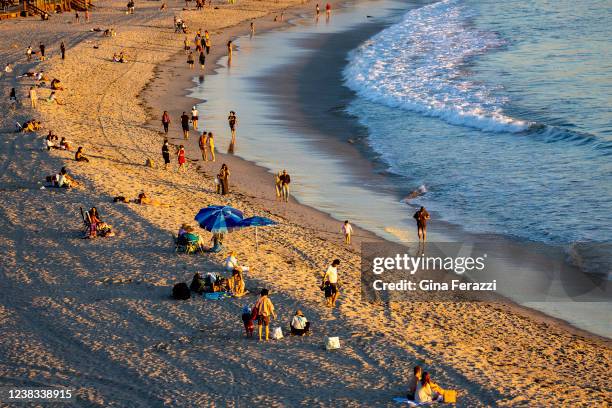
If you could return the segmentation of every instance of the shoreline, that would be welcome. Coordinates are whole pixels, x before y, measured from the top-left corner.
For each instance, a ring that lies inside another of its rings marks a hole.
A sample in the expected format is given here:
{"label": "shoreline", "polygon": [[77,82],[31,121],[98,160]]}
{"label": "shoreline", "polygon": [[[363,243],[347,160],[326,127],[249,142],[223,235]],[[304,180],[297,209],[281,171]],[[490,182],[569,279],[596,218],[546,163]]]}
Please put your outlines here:
{"label": "shoreline", "polygon": [[[437,382],[459,391],[460,406],[575,404],[609,403],[607,377],[609,342],[578,334],[548,321],[539,322],[503,305],[410,303],[399,305],[362,304],[359,295],[357,252],[342,245],[339,231],[335,240],[307,226],[328,222],[330,232],[338,229],[339,223],[318,211],[294,203],[282,207],[259,196],[271,193],[269,173],[235,157],[230,167],[238,177],[240,162],[244,162],[245,183],[257,189],[246,193],[233,175],[239,190],[224,198],[213,193],[211,179],[191,166],[185,173],[144,167],[145,158],[160,159],[160,123],[146,124],[153,115],[137,99],[149,78],[165,74],[151,67],[161,64],[163,70],[186,65],[157,47],[162,40],[178,46],[179,38],[167,32],[167,26],[137,25],[125,27],[115,41],[102,41],[102,52],[95,52],[85,42],[76,47],[65,64],[54,57],[42,65],[67,83],[66,106],[41,105],[37,114],[49,128],[83,146],[93,162],[77,165],[68,151],[40,152],[40,136],[6,133],[7,143],[0,152],[7,165],[6,178],[27,187],[0,201],[3,225],[0,243],[7,257],[0,271],[10,290],[21,290],[21,296],[6,296],[0,305],[5,341],[0,341],[1,371],[8,385],[61,385],[77,388],[80,399],[96,406],[127,403],[141,406],[195,404],[297,405],[304,402],[312,406],[393,406],[392,396],[402,394],[412,365],[421,363],[433,370]],[[167,299],[173,283],[190,278],[193,271],[218,271],[224,255],[187,257],[172,253],[170,234],[202,206],[220,202],[283,221],[282,228],[261,230],[260,252],[255,251],[251,230],[230,235],[228,243],[250,267],[248,287],[253,293],[263,286],[271,288],[283,325],[298,307],[315,323],[314,336],[260,344],[242,338],[239,311],[246,302],[254,301],[255,296],[218,302],[193,299],[182,303]],[[76,236],[81,222],[74,217],[79,206],[97,205],[119,234],[111,239],[82,240]],[[346,283],[338,309],[323,308],[317,277],[333,256],[343,259],[342,273]],[[85,187],[69,191],[39,190],[41,175],[56,171],[59,164],[67,164]],[[131,198],[143,189],[171,205],[167,207],[113,204],[111,198],[119,193]],[[134,62],[114,65],[103,59],[114,51],[129,47],[135,51]],[[325,335],[340,335],[343,347],[339,353],[322,354],[321,343]],[[159,96],[175,97],[176,89],[159,87]],[[231,21],[231,6],[217,18]],[[220,161],[205,168],[207,176],[218,169]]]}
{"label": "shoreline", "polygon": [[[270,203],[270,195],[265,193],[272,190],[270,185],[263,180],[272,180],[272,174],[268,168],[236,156],[220,153],[219,157],[232,168],[237,168],[240,174],[248,174],[248,177],[239,177],[236,181],[239,190],[245,192],[252,197],[257,197],[261,201]],[[442,221],[438,221],[438,227],[434,226],[433,230],[434,236],[450,237],[454,239],[460,238],[461,243],[466,237],[471,242],[488,242],[492,240],[508,249],[499,254],[520,259],[522,255],[531,244],[492,234],[477,234],[464,231],[458,226]],[[367,168],[368,163],[362,153],[369,146],[356,146],[340,142],[343,138],[342,131],[333,126],[319,134],[332,134],[333,138],[325,140],[325,149],[341,153],[339,155],[351,157],[350,162],[355,171],[365,174],[361,177],[371,176],[379,177],[374,171],[380,164],[372,163],[372,168]],[[287,120],[298,120],[300,128],[306,128],[311,122],[308,118],[315,114],[320,116],[327,115],[331,118],[323,120],[322,126],[330,122],[333,117],[338,118],[342,129],[350,122],[344,113],[329,113],[327,102],[315,105],[313,113],[296,112],[296,109],[309,108],[307,95],[300,93],[288,105]],[[610,338],[577,326],[569,320],[562,317],[552,315],[533,307],[522,305],[506,296],[502,303],[508,303],[510,308],[514,307],[518,311],[532,317],[537,317],[539,321],[545,321],[552,322],[574,333],[592,337],[610,343]],[[313,55],[291,63],[291,69],[284,70],[291,73],[296,68],[300,73],[311,72],[310,76],[306,75],[306,88],[313,89],[313,78],[317,76],[316,71],[312,63],[319,60],[316,56],[318,52],[328,53],[339,46],[337,41],[331,44],[325,44],[327,50],[315,51]],[[333,226],[340,226],[340,221],[330,213],[296,201],[294,202],[310,213],[316,214],[316,222],[309,222],[309,227],[314,228],[323,225],[324,229],[334,235]],[[185,92],[181,100],[173,100],[172,106],[188,106],[198,100],[191,96],[193,85],[196,79],[188,75],[189,70],[184,69],[188,74],[180,79],[181,84],[176,83],[175,91],[179,88]],[[271,73],[269,77],[258,81],[267,89],[271,89],[270,94],[279,96],[280,100],[287,102],[285,87],[273,87],[272,78],[279,79],[281,83],[292,83],[292,78],[283,78],[283,73]],[[545,245],[537,248],[546,251],[552,258],[562,261],[563,257],[562,248]],[[367,240],[387,240],[372,231],[366,230],[360,228],[356,235],[362,236]],[[206,75],[217,75],[217,70],[225,68],[217,62],[225,55],[217,55],[213,68],[207,63]],[[248,35],[248,24],[243,24],[242,28],[225,35],[234,38]],[[388,23],[388,18],[383,22],[374,23],[374,27],[364,29],[366,37],[370,36],[370,31],[382,30]],[[338,102],[338,92],[335,88],[324,97],[334,99],[330,103]],[[203,166],[208,171],[216,171],[215,166],[198,161],[198,166]],[[282,30],[287,26],[278,27],[273,24],[265,29],[275,30]],[[273,208],[277,213],[287,211],[281,205],[280,209],[277,204]],[[303,10],[299,10],[292,14],[292,18],[303,19],[299,13]],[[192,139],[191,144],[191,152],[197,151],[197,144]],[[344,89],[341,98],[347,98],[351,91]],[[303,222],[298,213],[297,217],[289,217],[292,221]],[[341,38],[352,35],[342,32],[335,35]],[[534,265],[542,264],[543,260],[533,258]],[[337,67],[333,66],[333,75],[339,75]],[[160,104],[154,102],[155,108],[160,111]],[[319,44],[314,45],[310,44],[309,47],[319,49]],[[240,59],[240,50],[236,50],[236,57]],[[330,61],[325,61],[323,65],[329,67]],[[345,49],[347,45],[340,45],[341,49]],[[323,234],[323,238],[329,238],[328,234]],[[343,62],[338,62],[337,66],[342,66]],[[223,43],[228,39],[223,36]],[[191,158],[198,157],[192,153]],[[206,108],[206,102],[201,107]],[[352,28],[351,32],[358,31]],[[589,314],[588,310],[582,312]],[[149,123],[154,126],[154,121]],[[149,97],[148,103],[152,102]],[[159,101],[158,97],[153,100]],[[361,126],[356,124],[355,128]]]}

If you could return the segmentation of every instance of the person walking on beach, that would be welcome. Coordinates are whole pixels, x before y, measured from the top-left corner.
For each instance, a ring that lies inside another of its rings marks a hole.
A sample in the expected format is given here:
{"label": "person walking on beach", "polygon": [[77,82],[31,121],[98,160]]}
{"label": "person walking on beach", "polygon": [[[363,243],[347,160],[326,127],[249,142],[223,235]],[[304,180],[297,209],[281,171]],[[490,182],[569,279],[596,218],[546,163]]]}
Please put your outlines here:
{"label": "person walking on beach", "polygon": [[318,3],[316,5],[316,17],[318,18],[320,14],[320,7]]}
{"label": "person walking on beach", "polygon": [[426,236],[427,222],[430,218],[429,214],[424,207],[420,207],[420,208],[413,216],[417,223],[417,230],[419,241],[426,241]]}
{"label": "person walking on beach", "polygon": [[322,280],[322,287],[324,288],[326,301],[328,307],[335,307],[339,295],[338,286],[338,272],[337,268],[340,264],[340,260],[336,258],[328,268],[325,273]]}
{"label": "person walking on beach", "polygon": [[230,172],[226,164],[224,163],[221,167],[219,175],[220,182],[221,188],[221,195],[225,195],[229,194],[229,180]]}
{"label": "person walking on beach", "polygon": [[282,189],[281,174],[283,174],[279,171],[278,173],[275,173],[275,178],[274,176],[275,182],[276,201],[282,200]]}
{"label": "person walking on beach", "polygon": [[250,36],[253,37],[255,33],[255,27],[254,22],[251,22],[250,25]]}
{"label": "person walking on beach", "polygon": [[34,87],[31,87],[29,91],[29,95],[31,102],[31,106],[32,108],[36,108],[38,98],[36,90]]}
{"label": "person walking on beach", "polygon": [[30,62],[32,57],[33,50],[31,45],[28,47],[26,51],[27,61]]}
{"label": "person walking on beach", "polygon": [[183,132],[184,139],[187,140],[189,136],[189,116],[185,113],[187,112],[183,112],[181,118],[181,124]]}
{"label": "person walking on beach", "polygon": [[205,51],[200,50],[199,58],[199,62],[202,70],[206,69],[205,68],[205,64],[206,58],[204,52]]}
{"label": "person walking on beach", "polygon": [[192,117],[191,116],[192,123],[194,130],[196,130],[198,129],[198,125],[199,113],[195,105],[194,107],[193,105],[191,113]]}
{"label": "person walking on beach", "polygon": [[80,17],[78,11],[75,11],[75,22],[78,23],[80,22]]}
{"label": "person walking on beach", "polygon": [[183,145],[180,145],[177,153],[179,166],[178,169],[178,171],[185,170],[185,165],[186,161],[185,154],[185,150]]}
{"label": "person walking on beach", "polygon": [[170,151],[168,141],[169,140],[165,139],[162,148],[162,154],[164,161],[164,170],[168,170],[167,169],[168,164],[170,164]]}
{"label": "person walking on beach", "polygon": [[168,135],[169,125],[171,121],[170,116],[167,111],[164,111],[162,115],[161,121],[163,126],[165,135]]}
{"label": "person walking on beach", "polygon": [[45,45],[41,42],[39,45],[40,55],[40,59],[41,61],[45,61],[46,57],[45,56]]}
{"label": "person walking on beach", "polygon": [[277,317],[274,306],[272,302],[269,298],[269,293],[268,289],[263,288],[260,293],[260,297],[254,306],[255,311],[257,316],[258,326],[259,340],[262,341],[262,330],[265,326],[265,340],[268,341],[269,339],[269,326],[271,318],[276,319]]}
{"label": "person walking on beach", "polygon": [[215,150],[214,137],[212,132],[209,132],[208,135],[207,139],[207,143],[209,150],[211,154],[211,159],[214,163],[216,161],[215,152]]}
{"label": "person walking on beach", "polygon": [[342,226],[342,231],[344,235],[345,240],[345,244],[350,245],[351,243],[351,238],[353,231],[353,230],[352,226],[348,220],[345,220],[344,224]]}
{"label": "person walking on beach", "polygon": [[188,55],[187,62],[189,66],[190,69],[193,69],[194,67],[195,59],[194,61],[194,56],[192,51],[190,51]]}
{"label": "person walking on beach", "polygon": [[65,60],[65,52],[66,50],[64,42],[62,41],[60,45],[61,59],[64,60]]}
{"label": "person walking on beach", "polygon": [[184,49],[186,52],[190,50],[190,47],[189,42],[187,36],[185,36],[184,41]]}
{"label": "person walking on beach", "polygon": [[228,118],[228,122],[231,133],[231,144],[235,146],[236,138],[236,126],[238,121],[237,118],[235,111],[230,111]]}
{"label": "person walking on beach", "polygon": [[227,50],[230,63],[233,55],[233,44],[232,40],[229,40],[227,44]]}
{"label": "person walking on beach", "polygon": [[290,175],[288,174],[286,170],[283,170],[282,174],[280,176],[281,185],[282,199],[286,202],[288,202],[289,194],[289,185],[291,181]]}
{"label": "person walking on beach", "polygon": [[328,1],[326,4],[326,15],[327,19],[329,19],[331,15],[331,5]]}
{"label": "person walking on beach", "polygon": [[205,130],[200,136],[199,141],[199,147],[201,151],[202,161],[207,161],[208,160],[207,155],[207,134]]}

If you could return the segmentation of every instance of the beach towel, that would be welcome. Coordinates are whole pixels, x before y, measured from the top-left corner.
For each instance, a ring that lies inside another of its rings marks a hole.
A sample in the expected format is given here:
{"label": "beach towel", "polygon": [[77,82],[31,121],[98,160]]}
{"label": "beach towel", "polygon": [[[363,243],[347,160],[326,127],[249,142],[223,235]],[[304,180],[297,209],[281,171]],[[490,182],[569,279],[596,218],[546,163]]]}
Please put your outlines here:
{"label": "beach towel", "polygon": [[282,328],[280,327],[275,327],[272,332],[272,338],[275,340],[279,340],[283,338]]}
{"label": "beach towel", "polygon": [[227,292],[214,292],[212,293],[204,293],[204,295],[205,299],[210,300],[220,300],[231,297],[231,293]]}
{"label": "beach towel", "polygon": [[405,404],[411,407],[424,406],[432,405],[432,403],[431,402],[425,403],[418,403],[414,401],[404,397],[396,397],[392,399],[397,403],[404,404]]}
{"label": "beach towel", "polygon": [[325,346],[326,350],[331,350],[338,349],[340,348],[340,344],[339,337],[326,337],[325,340]]}

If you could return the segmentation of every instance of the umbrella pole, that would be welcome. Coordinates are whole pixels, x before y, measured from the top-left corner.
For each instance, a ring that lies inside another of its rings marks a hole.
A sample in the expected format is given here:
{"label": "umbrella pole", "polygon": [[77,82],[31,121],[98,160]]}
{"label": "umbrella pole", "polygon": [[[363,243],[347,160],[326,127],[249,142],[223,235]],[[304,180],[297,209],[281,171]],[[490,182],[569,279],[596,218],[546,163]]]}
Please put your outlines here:
{"label": "umbrella pole", "polygon": [[255,227],[255,233],[256,249],[256,253],[258,250],[258,242],[257,227]]}

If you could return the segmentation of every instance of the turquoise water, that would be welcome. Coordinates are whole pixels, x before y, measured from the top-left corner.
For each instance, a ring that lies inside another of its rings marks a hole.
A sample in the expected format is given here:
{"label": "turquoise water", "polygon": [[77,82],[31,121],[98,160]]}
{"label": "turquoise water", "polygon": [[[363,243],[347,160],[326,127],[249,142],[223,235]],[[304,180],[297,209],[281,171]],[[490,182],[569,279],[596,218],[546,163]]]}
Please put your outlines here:
{"label": "turquoise water", "polygon": [[402,177],[408,186],[425,186],[427,193],[411,204],[426,205],[440,217],[476,232],[492,232],[522,239],[558,244],[578,242],[609,242],[612,237],[612,70],[611,44],[612,10],[608,1],[470,1],[445,0],[410,11],[399,21],[353,51],[346,69],[346,84],[359,95],[346,109],[368,128],[368,141],[392,173]]}

